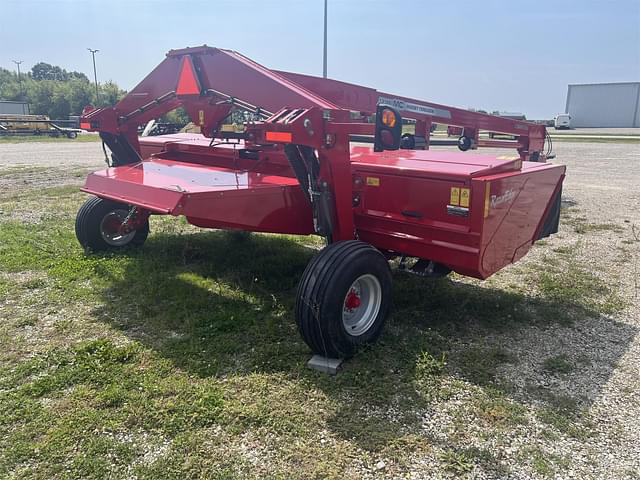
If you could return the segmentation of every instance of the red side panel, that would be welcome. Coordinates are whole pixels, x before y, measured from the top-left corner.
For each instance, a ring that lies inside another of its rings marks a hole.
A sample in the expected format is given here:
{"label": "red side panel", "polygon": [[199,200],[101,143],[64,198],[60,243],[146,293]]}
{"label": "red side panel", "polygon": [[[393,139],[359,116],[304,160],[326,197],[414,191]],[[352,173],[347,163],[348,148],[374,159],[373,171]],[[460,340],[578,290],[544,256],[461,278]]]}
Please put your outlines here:
{"label": "red side panel", "polygon": [[82,191],[102,197],[142,207],[157,213],[186,216],[190,222],[200,226],[212,228],[243,228],[248,230],[278,233],[313,234],[312,214],[308,203],[295,178],[193,164],[161,159],[145,160],[135,165],[111,168],[90,174]]}
{"label": "red side panel", "polygon": [[515,262],[524,256],[533,244],[537,232],[558,185],[564,177],[565,166],[525,162],[523,170],[519,174],[484,177],[477,182],[477,189],[482,190],[481,183],[490,182],[489,205],[489,213],[483,224],[480,270],[485,278],[511,263]]}
{"label": "red side panel", "polygon": [[[519,160],[446,152],[422,152],[387,152],[375,159],[366,154],[356,155],[352,167],[360,203],[354,211],[356,228],[360,239],[375,245],[379,248],[439,262],[462,274],[485,279],[505,266],[518,260],[529,250],[556,190],[564,176],[565,166],[525,162],[521,164]],[[469,191],[468,209],[451,208],[452,189]]]}

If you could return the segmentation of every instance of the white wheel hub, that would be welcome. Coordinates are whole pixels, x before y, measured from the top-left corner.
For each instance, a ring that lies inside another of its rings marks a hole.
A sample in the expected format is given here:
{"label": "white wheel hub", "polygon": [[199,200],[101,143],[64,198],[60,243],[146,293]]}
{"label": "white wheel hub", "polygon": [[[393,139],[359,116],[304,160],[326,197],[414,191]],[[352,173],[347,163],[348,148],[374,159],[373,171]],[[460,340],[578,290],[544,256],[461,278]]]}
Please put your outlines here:
{"label": "white wheel hub", "polygon": [[105,215],[100,224],[100,232],[103,239],[109,245],[118,247],[126,245],[132,240],[136,233],[135,230],[124,234],[120,232],[120,227],[128,215],[128,211],[123,209],[116,209]]}

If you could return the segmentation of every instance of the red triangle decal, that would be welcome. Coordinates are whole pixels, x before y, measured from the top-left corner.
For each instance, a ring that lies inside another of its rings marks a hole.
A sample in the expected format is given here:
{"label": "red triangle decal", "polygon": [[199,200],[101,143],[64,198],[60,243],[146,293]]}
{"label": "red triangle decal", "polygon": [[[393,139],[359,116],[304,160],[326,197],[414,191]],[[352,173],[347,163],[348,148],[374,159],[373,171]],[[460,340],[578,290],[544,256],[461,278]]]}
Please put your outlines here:
{"label": "red triangle decal", "polygon": [[182,66],[176,90],[176,95],[199,95],[201,92],[199,83],[194,70],[192,61],[190,56],[185,56],[183,59]]}

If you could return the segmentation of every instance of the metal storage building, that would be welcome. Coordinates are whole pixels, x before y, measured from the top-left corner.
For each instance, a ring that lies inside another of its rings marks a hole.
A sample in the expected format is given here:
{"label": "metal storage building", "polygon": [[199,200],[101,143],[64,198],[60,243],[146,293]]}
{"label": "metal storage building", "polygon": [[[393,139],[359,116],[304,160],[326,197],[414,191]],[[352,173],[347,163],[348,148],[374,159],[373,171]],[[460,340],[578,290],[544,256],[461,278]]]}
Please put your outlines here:
{"label": "metal storage building", "polygon": [[0,114],[15,114],[24,115],[29,114],[29,106],[27,102],[16,101],[12,101],[0,100]]}
{"label": "metal storage building", "polygon": [[571,126],[579,128],[592,127],[616,127],[621,128],[640,127],[640,82],[620,82],[618,83],[581,84],[570,84],[568,88],[565,112],[571,115]]}

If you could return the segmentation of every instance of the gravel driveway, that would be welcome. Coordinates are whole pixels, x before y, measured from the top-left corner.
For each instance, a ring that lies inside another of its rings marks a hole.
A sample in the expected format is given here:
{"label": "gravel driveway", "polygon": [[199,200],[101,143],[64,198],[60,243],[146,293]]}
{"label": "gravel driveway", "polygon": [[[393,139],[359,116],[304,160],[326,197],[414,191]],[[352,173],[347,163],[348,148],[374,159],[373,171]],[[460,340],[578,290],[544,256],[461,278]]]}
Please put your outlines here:
{"label": "gravel driveway", "polygon": [[[532,385],[561,392],[579,399],[589,413],[596,435],[541,439],[541,423],[534,419],[510,434],[510,445],[494,445],[506,463],[516,462],[515,452],[529,441],[538,444],[568,461],[555,478],[640,478],[640,207],[640,147],[632,144],[563,142],[555,145],[556,162],[568,165],[562,201],[574,223],[564,225],[559,235],[551,241],[553,249],[576,249],[588,263],[596,276],[617,289],[627,306],[620,312],[595,318],[585,318],[571,326],[556,325],[544,330],[533,328],[523,331],[517,343],[509,347],[519,359],[517,365],[503,365],[500,374],[515,385],[517,395],[526,396]],[[0,189],[4,195],[17,189],[34,189],[64,185],[80,185],[86,172],[104,166],[104,157],[99,143],[46,143],[0,144]],[[448,429],[455,428],[444,404],[428,412],[415,412],[424,416],[424,432],[435,437],[446,436]],[[567,352],[567,361],[580,367],[565,377],[539,374],[540,358],[553,356],[559,352]],[[437,459],[427,456],[414,459],[411,478],[430,478],[438,476]],[[509,268],[494,281],[498,285],[519,279],[518,265]],[[537,247],[524,259],[527,264],[544,263],[548,251]],[[512,473],[508,477],[529,478],[527,474]],[[478,470],[476,477],[483,478],[493,476]],[[575,232],[579,229],[586,231],[578,238]]]}

